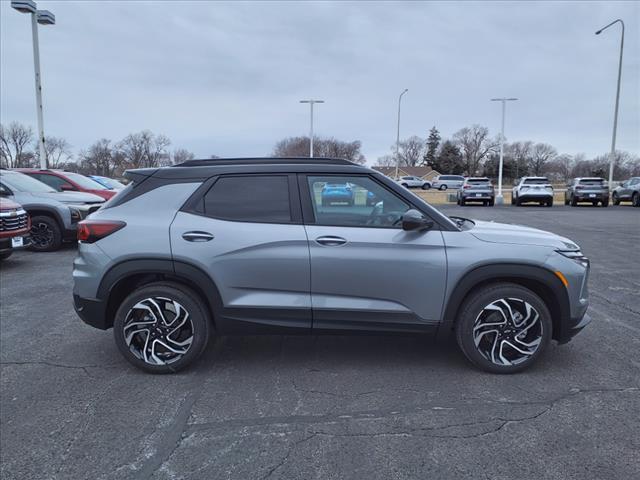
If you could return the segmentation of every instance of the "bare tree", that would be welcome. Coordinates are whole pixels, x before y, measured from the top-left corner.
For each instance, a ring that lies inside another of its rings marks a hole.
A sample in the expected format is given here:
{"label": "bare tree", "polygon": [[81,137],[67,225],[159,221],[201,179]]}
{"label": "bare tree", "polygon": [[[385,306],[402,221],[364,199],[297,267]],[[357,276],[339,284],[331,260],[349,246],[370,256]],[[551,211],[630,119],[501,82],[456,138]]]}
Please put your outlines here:
{"label": "bare tree", "polygon": [[[64,138],[58,137],[45,137],[45,151],[48,168],[62,168],[72,159],[71,146]],[[36,142],[34,145],[34,154],[38,164],[40,160],[39,150]]]}
{"label": "bare tree", "polygon": [[379,157],[376,161],[376,166],[386,167],[395,166],[396,164],[396,160],[395,156],[391,155],[385,155],[381,157]]}
{"label": "bare tree", "polygon": [[126,163],[128,168],[148,168],[162,166],[170,164],[170,157],[166,150],[171,143],[167,136],[161,134],[156,135],[146,130],[141,132],[127,135],[122,141],[117,144],[117,149],[122,155]]}
{"label": "bare tree", "polygon": [[489,130],[485,127],[478,125],[463,128],[453,135],[453,140],[459,148],[464,162],[467,174],[474,175],[478,172],[482,162],[488,154],[495,150],[499,144],[498,140],[489,138]]}
{"label": "bare tree", "polygon": [[425,153],[426,145],[425,140],[417,136],[412,136],[399,142],[399,151],[397,154],[399,158],[399,162],[401,166],[415,166],[422,162]]}
{"label": "bare tree", "polygon": [[536,143],[533,147],[529,165],[530,171],[534,176],[542,175],[548,162],[555,159],[557,156],[557,151],[553,146],[543,143]]}
{"label": "bare tree", "polygon": [[172,163],[175,164],[179,164],[189,160],[194,160],[195,156],[193,153],[183,148],[179,148],[173,152],[173,156]]}
{"label": "bare tree", "polygon": [[27,167],[31,166],[33,159],[33,153],[26,148],[33,142],[34,137],[32,128],[21,124],[17,122],[11,122],[7,128],[0,123],[0,164],[8,168]]}
{"label": "bare tree", "polygon": [[80,162],[79,169],[82,173],[91,174],[95,174],[108,177],[114,176],[121,163],[116,153],[111,146],[111,141],[103,138],[97,141],[85,151],[81,151],[79,155]]}
{"label": "bare tree", "polygon": [[[358,163],[363,164],[367,161],[360,151],[361,147],[361,142],[357,140],[350,142],[341,141],[334,138],[322,138],[314,136],[314,155],[320,157],[333,157],[346,159]],[[275,145],[273,155],[277,157],[309,157],[309,137],[289,137],[280,141]]]}
{"label": "bare tree", "polygon": [[505,148],[506,154],[513,158],[515,179],[528,174],[528,166],[530,162],[533,148],[533,141],[518,141],[506,145]]}
{"label": "bare tree", "polygon": [[571,177],[571,172],[573,168],[574,164],[574,157],[568,154],[562,154],[557,156],[557,158],[549,163],[547,170],[556,173],[558,177],[558,180],[565,182]]}

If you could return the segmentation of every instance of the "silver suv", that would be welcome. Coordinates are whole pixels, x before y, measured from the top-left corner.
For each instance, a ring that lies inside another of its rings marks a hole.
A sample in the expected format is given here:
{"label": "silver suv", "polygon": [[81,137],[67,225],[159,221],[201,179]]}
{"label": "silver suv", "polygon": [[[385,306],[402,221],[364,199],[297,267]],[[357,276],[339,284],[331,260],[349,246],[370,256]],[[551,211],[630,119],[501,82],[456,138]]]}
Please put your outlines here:
{"label": "silver suv", "polygon": [[[490,372],[509,373],[524,369],[536,361],[552,339],[565,344],[587,324],[589,262],[574,242],[554,234],[526,227],[447,217],[394,181],[371,169],[338,159],[269,159],[193,160],[177,166],[126,172],[131,184],[79,225],[79,248],[73,271],[75,310],[86,323],[101,329],[113,328],[117,346],[129,362],[151,373],[177,372],[200,356],[211,335],[250,334],[311,334],[364,332],[453,335],[469,361]],[[322,202],[323,191],[325,185],[351,185],[353,202]]]}
{"label": "silver suv", "polygon": [[520,206],[525,203],[532,202],[538,203],[542,206],[553,207],[554,193],[553,188],[547,177],[524,177],[518,180],[512,190],[511,205]]}
{"label": "silver suv", "polygon": [[20,204],[29,214],[31,218],[31,244],[29,248],[36,251],[53,251],[59,249],[63,241],[76,240],[76,233],[77,223],[102,206],[104,199],[93,194],[81,192],[59,192],[44,183],[17,171],[2,169],[0,173],[0,195]]}
{"label": "silver suv", "polygon": [[402,176],[397,182],[401,185],[406,188],[420,188],[424,190],[427,190],[431,188],[431,183],[427,181],[420,177],[414,176]]}

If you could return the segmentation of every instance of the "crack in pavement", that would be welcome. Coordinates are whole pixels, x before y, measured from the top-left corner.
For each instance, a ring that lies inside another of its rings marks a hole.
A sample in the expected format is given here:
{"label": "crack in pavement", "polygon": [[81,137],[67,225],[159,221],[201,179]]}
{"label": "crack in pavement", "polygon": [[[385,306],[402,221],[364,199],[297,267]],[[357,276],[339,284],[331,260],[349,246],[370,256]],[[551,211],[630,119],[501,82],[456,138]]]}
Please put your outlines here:
{"label": "crack in pavement", "polygon": [[[405,408],[402,412],[397,409],[374,410],[337,414],[275,416],[235,419],[187,424],[186,431],[193,432],[220,429],[224,431],[231,427],[244,428],[268,426],[281,426],[301,424],[311,425],[324,424],[334,424],[346,420],[367,420],[372,421],[412,414],[432,411],[436,407],[426,408],[420,405],[412,408]],[[622,387],[608,388],[601,388],[581,389],[575,388],[555,398],[548,400],[523,401],[485,399],[474,397],[465,399],[490,404],[529,406],[541,405],[550,407],[563,400],[581,394],[635,392],[640,391],[640,387]],[[494,418],[483,422],[488,423],[494,421],[513,421],[513,419]],[[434,428],[445,429],[463,425],[448,425]],[[479,422],[472,422],[469,424],[476,424]]]}
{"label": "crack in pavement", "polygon": [[285,464],[289,458],[292,452],[301,444],[311,440],[319,434],[314,432],[310,435],[298,441],[291,444],[286,453],[280,461],[275,465],[269,469],[265,475],[261,477],[261,480],[265,480],[273,475],[273,473]]}
{"label": "crack in pavement", "polygon": [[76,369],[83,370],[85,374],[92,378],[96,378],[89,373],[88,368],[106,368],[117,365],[120,365],[120,363],[107,364],[95,365],[75,365],[63,364],[55,363],[47,361],[7,361],[5,362],[0,362],[0,366],[27,366],[40,365],[49,366],[57,368],[72,369],[72,370]]}

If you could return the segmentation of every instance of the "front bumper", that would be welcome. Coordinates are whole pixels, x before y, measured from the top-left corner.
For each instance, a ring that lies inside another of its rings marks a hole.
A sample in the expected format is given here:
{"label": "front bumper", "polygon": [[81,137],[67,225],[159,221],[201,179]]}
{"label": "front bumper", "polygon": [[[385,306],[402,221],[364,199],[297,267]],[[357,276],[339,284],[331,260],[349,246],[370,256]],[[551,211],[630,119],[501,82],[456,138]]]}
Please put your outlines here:
{"label": "front bumper", "polygon": [[83,298],[76,294],[73,295],[74,305],[74,309],[83,322],[93,327],[103,330],[113,327],[107,320],[106,311],[106,302],[98,299]]}
{"label": "front bumper", "polygon": [[28,247],[31,243],[31,240],[27,232],[26,236],[22,236],[23,240],[23,245],[19,247],[12,247],[12,238],[7,237],[3,238],[0,238],[0,254],[6,253]]}
{"label": "front bumper", "polygon": [[582,316],[575,318],[570,319],[570,324],[563,328],[561,333],[556,339],[559,344],[566,344],[576,335],[587,325],[591,322],[591,317],[585,312]]}

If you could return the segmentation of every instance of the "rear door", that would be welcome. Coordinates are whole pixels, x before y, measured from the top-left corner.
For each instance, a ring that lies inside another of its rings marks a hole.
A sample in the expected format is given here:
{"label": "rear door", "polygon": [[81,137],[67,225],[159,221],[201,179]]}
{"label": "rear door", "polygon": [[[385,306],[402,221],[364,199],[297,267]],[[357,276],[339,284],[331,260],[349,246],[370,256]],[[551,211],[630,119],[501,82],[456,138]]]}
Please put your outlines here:
{"label": "rear door", "polygon": [[263,175],[225,175],[209,181],[200,191],[198,198],[189,202],[188,207],[178,213],[170,229],[173,261],[193,264],[207,273],[217,286],[218,292],[210,292],[213,300],[219,296],[221,310],[215,320],[217,327],[227,333],[254,332],[262,327],[268,332],[292,329],[309,332],[311,327],[310,268],[306,233],[302,223],[298,191],[295,176],[286,174]]}
{"label": "rear door", "polygon": [[[300,189],[311,258],[311,276],[313,319],[313,330],[427,330],[439,324],[446,285],[446,259],[442,233],[437,229],[421,232],[405,232],[401,227],[401,215],[412,206],[370,175],[300,175]],[[323,206],[321,194],[324,184],[335,182],[350,183],[354,191],[354,204],[340,203]]]}

